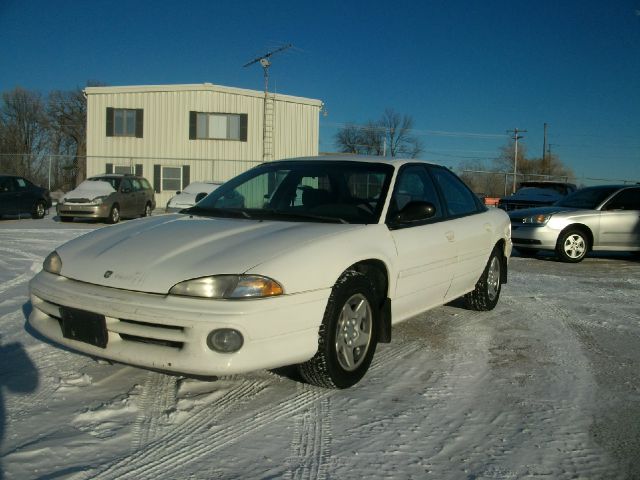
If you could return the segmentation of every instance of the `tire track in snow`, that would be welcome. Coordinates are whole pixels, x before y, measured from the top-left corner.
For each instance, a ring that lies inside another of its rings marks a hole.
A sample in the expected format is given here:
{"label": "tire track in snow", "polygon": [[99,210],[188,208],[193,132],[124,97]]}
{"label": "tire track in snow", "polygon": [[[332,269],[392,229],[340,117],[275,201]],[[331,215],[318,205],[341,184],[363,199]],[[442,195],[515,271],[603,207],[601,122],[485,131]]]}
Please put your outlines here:
{"label": "tire track in snow", "polygon": [[[85,478],[117,479],[126,476],[138,479],[149,479],[178,477],[185,466],[239,441],[245,437],[275,423],[290,418],[326,398],[333,396],[336,391],[305,385],[276,404],[272,402],[264,406],[260,405],[254,409],[248,409],[238,418],[220,425],[219,420],[229,417],[225,413],[231,409],[235,409],[253,400],[271,384],[267,381],[257,381],[253,379],[243,379],[238,386],[212,404],[204,405],[197,411],[191,411],[189,418],[130,457],[124,458],[99,472],[85,472],[72,478]],[[388,362],[409,354],[420,348],[418,344],[411,342],[383,349],[370,369],[375,373]],[[326,471],[326,454],[321,456],[323,463],[318,463],[317,471]],[[323,448],[312,447],[315,451]]]}
{"label": "tire track in snow", "polygon": [[302,414],[296,417],[294,436],[291,443],[291,455],[287,460],[289,468],[284,477],[293,480],[311,480],[315,479],[322,480],[327,478],[327,466],[331,453],[331,407],[330,403],[331,397],[325,397],[318,401]]}
{"label": "tire track in snow", "polygon": [[165,414],[176,405],[177,381],[177,377],[156,372],[148,372],[147,376],[140,399],[139,413],[134,424],[132,435],[132,452],[138,451],[159,436],[160,430],[162,428],[161,421],[166,418]]}
{"label": "tire track in snow", "polygon": [[[134,472],[145,471],[152,462],[173,463],[175,454],[190,448],[195,439],[204,443],[220,419],[225,417],[229,411],[233,410],[257,397],[267,386],[269,382],[252,380],[240,379],[238,384],[213,403],[199,405],[190,410],[187,418],[179,423],[167,424],[161,434],[156,430],[156,438],[149,438],[149,442],[145,444],[138,442],[139,450],[97,472],[87,472],[77,475],[71,478],[87,478],[117,479]],[[158,451],[164,452],[158,459]],[[140,478],[137,473],[133,478]]]}

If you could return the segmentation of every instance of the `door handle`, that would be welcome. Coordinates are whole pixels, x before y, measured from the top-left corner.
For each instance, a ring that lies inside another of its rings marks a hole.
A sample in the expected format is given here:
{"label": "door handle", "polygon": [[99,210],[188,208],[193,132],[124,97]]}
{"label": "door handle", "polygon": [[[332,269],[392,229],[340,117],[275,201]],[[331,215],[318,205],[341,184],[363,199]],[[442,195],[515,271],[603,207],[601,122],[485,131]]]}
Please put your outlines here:
{"label": "door handle", "polygon": [[446,237],[449,242],[453,242],[455,238],[455,235],[453,231],[447,231],[445,234]]}

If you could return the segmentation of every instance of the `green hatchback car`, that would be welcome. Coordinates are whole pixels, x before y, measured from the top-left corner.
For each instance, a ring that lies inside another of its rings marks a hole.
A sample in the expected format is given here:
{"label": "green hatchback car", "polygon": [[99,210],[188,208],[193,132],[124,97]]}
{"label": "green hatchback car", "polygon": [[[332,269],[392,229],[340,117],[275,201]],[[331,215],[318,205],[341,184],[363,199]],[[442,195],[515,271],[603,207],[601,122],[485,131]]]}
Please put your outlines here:
{"label": "green hatchback car", "polygon": [[150,184],[144,177],[128,174],[106,174],[92,177],[84,181],[75,189],[67,193],[58,203],[56,207],[58,216],[62,222],[68,222],[76,218],[86,218],[103,219],[108,223],[116,223],[122,218],[133,218],[139,216],[150,216],[156,205],[154,191]]}

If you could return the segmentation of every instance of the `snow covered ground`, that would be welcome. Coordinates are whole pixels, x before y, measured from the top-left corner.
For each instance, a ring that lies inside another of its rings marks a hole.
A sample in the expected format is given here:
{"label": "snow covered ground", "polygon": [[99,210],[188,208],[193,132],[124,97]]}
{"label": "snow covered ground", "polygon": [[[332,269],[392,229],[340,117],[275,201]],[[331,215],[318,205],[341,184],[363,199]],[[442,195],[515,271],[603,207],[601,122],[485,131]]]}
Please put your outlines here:
{"label": "snow covered ground", "polygon": [[628,255],[599,256],[575,265],[560,264],[549,256],[536,259],[512,257],[510,276],[497,309],[488,313],[470,312],[452,303],[395,327],[393,343],[379,346],[371,371],[358,386],[344,391],[321,390],[295,381],[292,371],[264,371],[206,381],[170,375],[119,365],[110,365],[55,347],[31,335],[24,323],[29,311],[28,280],[40,269],[43,257],[58,245],[103,225],[92,223],[61,224],[49,218],[42,220],[5,220],[0,223],[0,479],[75,479],[229,479],[266,478],[309,479],[413,478],[454,479],[576,478],[593,479],[640,478],[640,377],[640,262]]}

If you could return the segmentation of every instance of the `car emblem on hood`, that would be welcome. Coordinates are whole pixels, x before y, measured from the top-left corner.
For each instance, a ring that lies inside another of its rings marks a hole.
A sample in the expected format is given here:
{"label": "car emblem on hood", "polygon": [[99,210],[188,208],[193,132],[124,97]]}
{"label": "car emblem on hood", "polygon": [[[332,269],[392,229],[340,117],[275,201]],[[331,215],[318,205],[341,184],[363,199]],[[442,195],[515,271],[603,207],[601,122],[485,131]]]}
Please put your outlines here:
{"label": "car emblem on hood", "polygon": [[104,278],[109,278],[113,273],[113,271],[107,270],[104,274]]}

